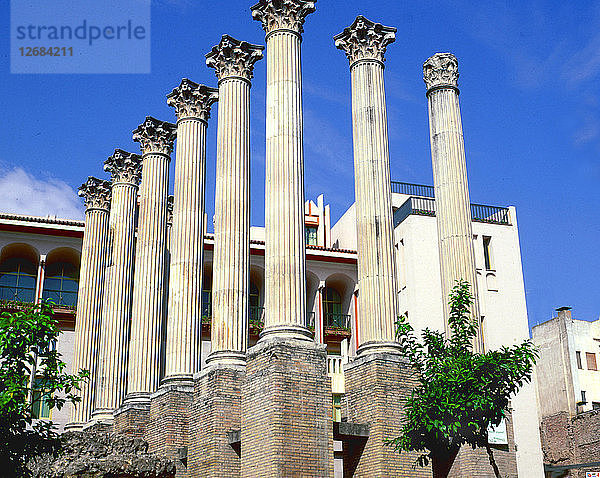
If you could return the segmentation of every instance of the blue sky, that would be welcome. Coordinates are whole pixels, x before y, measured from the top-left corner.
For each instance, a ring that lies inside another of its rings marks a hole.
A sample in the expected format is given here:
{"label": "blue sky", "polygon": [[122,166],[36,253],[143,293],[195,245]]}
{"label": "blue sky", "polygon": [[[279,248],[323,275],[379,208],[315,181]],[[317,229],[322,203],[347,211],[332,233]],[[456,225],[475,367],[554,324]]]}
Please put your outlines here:
{"label": "blue sky", "polygon": [[[600,312],[597,272],[600,268],[600,187],[600,2],[514,1],[499,2],[435,1],[318,1],[317,11],[306,19],[303,48],[305,136],[305,183],[307,200],[324,192],[335,222],[354,199],[350,101],[350,80],[347,61],[331,39],[358,15],[398,28],[396,43],[388,47],[386,73],[392,179],[431,185],[432,179],[425,92],[421,66],[425,58],[438,51],[451,51],[459,58],[461,102],[472,202],[517,206],[530,324],[549,319],[557,306],[570,305],[576,318],[597,319]],[[174,111],[166,105],[165,96],[184,77],[216,87],[213,70],[205,67],[204,56],[223,34],[264,45],[264,32],[250,14],[251,1],[157,0],[152,2],[151,49],[151,74],[57,75],[10,75],[8,44],[9,6],[2,1],[0,17],[2,35],[0,65],[3,125],[0,129],[0,210],[26,213],[81,217],[83,208],[74,191],[89,174],[104,177],[102,162],[117,147],[138,152],[130,133],[148,114],[174,122]],[[264,224],[264,161],[265,61],[257,63],[252,93],[252,223]],[[212,216],[214,197],[214,168],[217,109],[209,125],[207,179],[207,213]]]}

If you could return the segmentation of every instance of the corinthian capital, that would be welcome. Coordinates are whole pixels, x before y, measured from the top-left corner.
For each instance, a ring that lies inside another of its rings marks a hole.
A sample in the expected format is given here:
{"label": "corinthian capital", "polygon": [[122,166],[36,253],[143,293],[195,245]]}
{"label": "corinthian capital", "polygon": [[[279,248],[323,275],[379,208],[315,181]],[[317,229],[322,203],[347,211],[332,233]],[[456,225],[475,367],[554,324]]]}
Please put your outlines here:
{"label": "corinthian capital", "polygon": [[168,122],[161,121],[153,117],[147,116],[144,122],[137,129],[133,131],[133,140],[140,143],[142,153],[161,153],[169,155],[172,152],[174,141],[176,137],[176,125]]}
{"label": "corinthian capital", "polygon": [[303,24],[307,15],[315,11],[315,5],[316,1],[300,0],[260,0],[258,3],[251,7],[252,17],[256,20],[261,22],[264,30],[267,34],[276,30],[291,30],[301,34],[303,31]]}
{"label": "corinthian capital", "polygon": [[385,61],[385,54],[387,46],[395,41],[396,28],[385,26],[379,23],[375,23],[360,15],[355,20],[352,25],[346,28],[340,33],[334,37],[336,47],[344,51],[351,65],[360,60],[377,60],[381,62]]}
{"label": "corinthian capital", "polygon": [[210,118],[210,113],[211,107],[218,99],[218,90],[204,85],[200,85],[186,78],[183,78],[180,85],[167,95],[167,104],[175,108],[178,119],[189,117],[197,118],[206,121]]}
{"label": "corinthian capital", "polygon": [[423,78],[428,90],[432,88],[439,87],[448,86],[456,88],[458,83],[459,74],[458,69],[458,60],[452,53],[436,53],[425,61],[423,65]]}
{"label": "corinthian capital", "polygon": [[111,194],[111,185],[109,181],[103,180],[93,177],[88,177],[87,181],[81,185],[78,191],[78,195],[84,199],[86,210],[93,209],[102,209],[107,210],[110,208]]}
{"label": "corinthian capital", "polygon": [[142,159],[140,155],[132,153],[119,149],[115,149],[114,153],[104,163],[104,171],[111,173],[113,183],[118,183],[123,182],[135,185],[139,184],[141,178],[142,164]]}
{"label": "corinthian capital", "polygon": [[229,77],[240,77],[249,81],[252,79],[253,75],[254,64],[263,57],[262,51],[265,47],[237,40],[229,35],[223,35],[219,44],[213,47],[211,51],[206,56],[206,65],[215,69],[216,76],[220,80]]}

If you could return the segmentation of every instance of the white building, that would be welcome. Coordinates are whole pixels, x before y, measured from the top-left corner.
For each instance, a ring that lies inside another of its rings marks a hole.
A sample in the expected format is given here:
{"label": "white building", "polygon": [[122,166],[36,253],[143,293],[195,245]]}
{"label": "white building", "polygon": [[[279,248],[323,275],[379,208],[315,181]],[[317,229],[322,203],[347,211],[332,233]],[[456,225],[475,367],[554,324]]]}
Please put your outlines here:
{"label": "white building", "polygon": [[569,307],[558,308],[556,317],[532,328],[533,340],[539,349],[540,357],[537,364],[537,376],[541,417],[543,418],[566,412],[571,416],[590,410],[600,410],[600,373],[598,369],[600,361],[600,319],[593,322],[573,319]]}
{"label": "white building", "polygon": [[[487,350],[520,343],[529,338],[529,333],[516,212],[514,207],[506,207],[471,205],[480,306],[484,344]],[[395,235],[395,246],[397,250],[398,292],[400,311],[405,314],[417,332],[427,327],[439,330],[444,328],[442,304],[447,298],[442,298],[439,254],[433,188],[428,186],[392,182]],[[534,383],[524,386],[512,401],[513,423],[519,476],[542,476],[542,460],[536,399],[536,387]],[[354,249],[356,245],[356,234],[353,226],[355,213],[353,205],[332,228],[333,245],[343,248]]]}

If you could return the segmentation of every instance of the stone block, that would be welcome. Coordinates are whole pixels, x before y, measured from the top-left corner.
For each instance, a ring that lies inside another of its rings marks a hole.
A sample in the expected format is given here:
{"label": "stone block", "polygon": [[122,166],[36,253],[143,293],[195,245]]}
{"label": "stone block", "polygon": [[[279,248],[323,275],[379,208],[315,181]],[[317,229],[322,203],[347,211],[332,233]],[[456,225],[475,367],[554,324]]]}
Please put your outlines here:
{"label": "stone block", "polygon": [[333,476],[333,453],[332,398],[330,380],[327,374],[325,346],[309,341],[273,336],[267,336],[247,351],[246,379],[242,387],[241,432],[241,477],[246,478],[309,477],[327,478]]}

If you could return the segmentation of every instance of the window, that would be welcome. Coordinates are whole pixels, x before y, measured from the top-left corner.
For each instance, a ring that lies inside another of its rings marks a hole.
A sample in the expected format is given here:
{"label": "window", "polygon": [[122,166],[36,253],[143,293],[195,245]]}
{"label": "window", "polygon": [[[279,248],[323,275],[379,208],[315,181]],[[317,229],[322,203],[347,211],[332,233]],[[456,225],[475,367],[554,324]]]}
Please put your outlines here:
{"label": "window", "polygon": [[492,270],[493,268],[492,258],[491,251],[491,237],[487,236],[483,236],[483,245],[485,265],[485,269],[488,270]]}
{"label": "window", "polygon": [[51,301],[57,305],[62,306],[76,306],[77,302],[78,286],[78,273],[77,269],[73,264],[62,262],[58,262],[47,266],[44,283],[42,298]]}
{"label": "window", "polygon": [[48,402],[49,395],[43,391],[43,383],[40,378],[36,378],[34,384],[34,390],[32,396],[32,414],[34,418],[39,419],[51,419],[51,411]]}
{"label": "window", "polygon": [[210,319],[212,315],[212,290],[202,290],[201,297],[202,295],[202,309],[201,314],[203,319]]}
{"label": "window", "polygon": [[318,230],[317,226],[306,226],[305,229],[305,243],[308,245],[318,245],[318,238],[317,234]]}
{"label": "window", "polygon": [[586,395],[586,391],[581,390],[583,391],[581,391],[581,396],[582,398],[581,403],[585,404],[586,402],[587,404]]}
{"label": "window", "polygon": [[595,353],[592,353],[586,352],[586,356],[587,368],[589,370],[597,371],[597,365]]}
{"label": "window", "polygon": [[35,299],[36,280],[37,276],[36,266],[25,258],[17,258],[11,258],[5,261],[0,268],[0,300],[28,302],[32,303]]}
{"label": "window", "polygon": [[342,314],[342,304],[341,297],[337,290],[331,287],[325,287],[322,291],[325,326],[344,327],[348,325],[345,323],[346,315]]}
{"label": "window", "polygon": [[263,307],[260,307],[260,293],[258,287],[254,283],[250,282],[249,293],[249,312],[251,321],[262,321],[262,313],[264,309]]}
{"label": "window", "polygon": [[333,394],[332,404],[333,410],[333,414],[332,412],[334,422],[341,422],[342,415],[341,402],[341,395],[339,394]]}
{"label": "window", "polygon": [[600,410],[600,402],[592,402],[592,409],[595,410]]}
{"label": "window", "polygon": [[576,352],[576,357],[577,365],[578,369],[583,369],[582,365],[581,352],[577,351]]}

